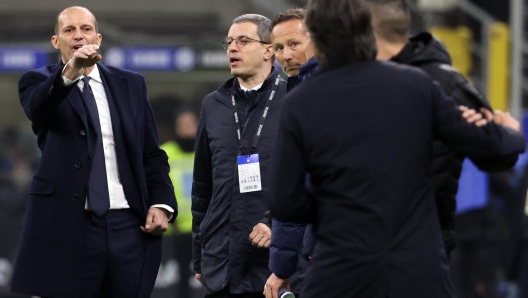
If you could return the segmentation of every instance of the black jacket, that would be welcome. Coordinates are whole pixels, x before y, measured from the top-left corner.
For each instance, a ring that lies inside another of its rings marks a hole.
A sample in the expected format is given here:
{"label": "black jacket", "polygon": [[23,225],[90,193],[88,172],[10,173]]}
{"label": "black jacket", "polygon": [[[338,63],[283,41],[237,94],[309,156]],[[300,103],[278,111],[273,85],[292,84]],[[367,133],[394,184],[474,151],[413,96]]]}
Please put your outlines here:
{"label": "black jacket", "polygon": [[202,275],[205,295],[229,286],[231,293],[261,292],[271,272],[268,268],[269,249],[253,247],[248,237],[254,226],[260,222],[268,223],[264,215],[267,210],[267,199],[269,195],[269,172],[271,156],[276,153],[276,133],[286,90],[286,82],[281,79],[263,127],[257,150],[260,158],[260,167],[262,179],[262,191],[240,194],[237,167],[237,156],[242,154],[239,145],[233,112],[231,95],[234,94],[238,104],[238,115],[244,126],[241,136],[241,145],[249,149],[254,137],[267,100],[268,100],[275,80],[280,72],[274,68],[257,93],[256,99],[243,100],[236,78],[230,79],[217,90],[204,98],[198,126],[192,195],[193,231],[193,254],[194,270]]}
{"label": "black jacket", "polygon": [[[524,152],[525,140],[521,133],[490,123],[480,128],[469,124],[462,118],[454,102],[446,98],[439,86],[419,69],[390,62],[371,61],[357,63],[317,73],[290,92],[285,98],[278,134],[277,152],[272,163],[270,209],[278,221],[313,222],[316,241],[301,298],[339,297],[418,297],[441,298],[454,296],[436,212],[432,180],[432,147],[434,138],[441,139],[451,146],[472,157],[490,158],[498,154],[510,155]],[[312,190],[308,191],[304,183],[307,171],[311,176]]]}
{"label": "black jacket", "polygon": [[[466,79],[460,72],[451,66],[451,59],[443,43],[427,32],[423,32],[412,38],[400,53],[391,60],[395,62],[419,67],[427,73],[440,84],[444,92],[455,100],[459,105],[463,105],[478,111],[482,107],[491,110],[490,104]],[[448,253],[456,247],[452,232],[454,228],[454,214],[456,207],[456,195],[458,188],[458,181],[460,177],[464,155],[455,151],[449,146],[439,140],[434,141],[433,177],[438,213],[443,235],[445,247]],[[489,171],[501,171],[513,167],[517,159],[517,155],[491,160],[471,159],[480,170]]]}

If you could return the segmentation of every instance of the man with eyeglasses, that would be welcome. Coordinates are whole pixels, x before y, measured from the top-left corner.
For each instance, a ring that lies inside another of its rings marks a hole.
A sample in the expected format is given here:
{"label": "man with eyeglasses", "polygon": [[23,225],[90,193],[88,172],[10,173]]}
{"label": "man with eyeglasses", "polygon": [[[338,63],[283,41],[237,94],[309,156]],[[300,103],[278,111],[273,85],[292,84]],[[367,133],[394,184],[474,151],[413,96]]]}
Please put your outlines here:
{"label": "man with eyeglasses", "polygon": [[223,43],[233,77],[204,98],[198,126],[192,195],[193,231],[193,268],[196,273],[196,278],[202,282],[205,297],[263,297],[262,288],[271,273],[268,266],[271,231],[264,216],[267,206],[270,161],[275,148],[276,133],[283,104],[281,100],[286,91],[286,82],[279,77],[279,71],[273,67],[274,54],[270,40],[270,19],[252,13],[235,18]]}

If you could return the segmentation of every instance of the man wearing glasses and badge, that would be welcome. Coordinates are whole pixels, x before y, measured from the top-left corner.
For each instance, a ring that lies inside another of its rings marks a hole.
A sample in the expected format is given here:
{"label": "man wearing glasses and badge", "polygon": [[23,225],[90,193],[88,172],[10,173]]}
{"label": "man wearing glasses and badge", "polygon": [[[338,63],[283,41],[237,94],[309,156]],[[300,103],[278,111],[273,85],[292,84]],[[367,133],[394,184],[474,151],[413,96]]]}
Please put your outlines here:
{"label": "man wearing glasses and badge", "polygon": [[223,43],[233,77],[204,98],[198,126],[192,195],[193,231],[193,268],[196,273],[196,278],[202,282],[205,297],[263,297],[262,288],[271,273],[268,266],[271,232],[267,219],[263,216],[267,210],[267,198],[269,190],[269,171],[271,159],[275,146],[276,133],[282,108],[282,99],[286,92],[286,82],[279,77],[279,71],[273,67],[274,54],[270,40],[270,20],[264,16],[253,14],[245,14],[235,19]]}

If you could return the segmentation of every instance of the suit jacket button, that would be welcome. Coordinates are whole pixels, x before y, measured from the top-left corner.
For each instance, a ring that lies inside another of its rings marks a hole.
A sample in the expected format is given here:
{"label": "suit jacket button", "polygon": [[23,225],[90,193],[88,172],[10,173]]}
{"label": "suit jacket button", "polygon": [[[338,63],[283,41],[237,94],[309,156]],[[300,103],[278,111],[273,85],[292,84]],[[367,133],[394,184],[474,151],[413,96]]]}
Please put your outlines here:
{"label": "suit jacket button", "polygon": [[48,92],[51,93],[52,93],[54,87],[52,86],[51,86]]}
{"label": "suit jacket button", "polygon": [[87,158],[87,160],[91,160],[92,156],[93,155],[88,155]]}
{"label": "suit jacket button", "polygon": [[77,196],[78,198],[77,194],[73,194],[71,199],[74,201],[77,200]]}
{"label": "suit jacket button", "polygon": [[80,162],[76,162],[74,166],[76,169],[79,169],[81,165],[81,163]]}
{"label": "suit jacket button", "polygon": [[87,135],[86,134],[85,130],[80,130],[80,134],[83,136]]}

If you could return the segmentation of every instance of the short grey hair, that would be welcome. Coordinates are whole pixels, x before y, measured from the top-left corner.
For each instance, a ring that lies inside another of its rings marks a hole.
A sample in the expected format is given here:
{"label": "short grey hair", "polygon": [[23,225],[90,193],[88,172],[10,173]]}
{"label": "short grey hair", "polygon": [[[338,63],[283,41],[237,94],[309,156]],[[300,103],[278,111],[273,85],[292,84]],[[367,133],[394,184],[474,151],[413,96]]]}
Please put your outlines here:
{"label": "short grey hair", "polygon": [[248,22],[255,24],[257,27],[257,34],[260,40],[261,41],[266,43],[271,44],[270,33],[271,23],[272,23],[270,19],[264,16],[257,14],[245,14],[238,17],[233,20],[233,24],[243,23]]}

